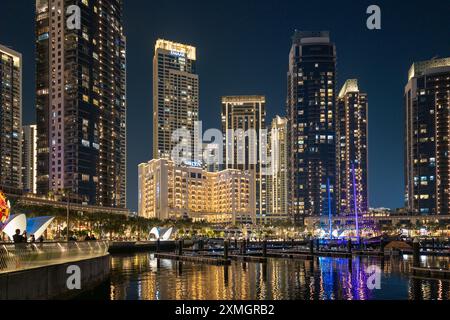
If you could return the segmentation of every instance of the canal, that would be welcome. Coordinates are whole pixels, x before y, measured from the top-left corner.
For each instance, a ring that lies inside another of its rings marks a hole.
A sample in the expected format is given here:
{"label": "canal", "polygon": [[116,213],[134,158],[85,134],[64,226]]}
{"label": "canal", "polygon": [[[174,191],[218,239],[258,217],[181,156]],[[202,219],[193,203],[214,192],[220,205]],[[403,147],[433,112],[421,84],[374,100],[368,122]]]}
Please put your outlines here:
{"label": "canal", "polygon": [[[112,269],[110,281],[96,290],[84,295],[81,299],[108,300],[394,300],[450,300],[450,281],[415,278],[408,276],[407,271],[412,262],[410,257],[390,257],[385,259],[365,257],[349,259],[317,258],[313,261],[298,261],[279,259],[270,259],[267,264],[234,262],[228,267],[207,265],[154,259],[153,254],[143,253],[132,255],[112,255]],[[423,258],[422,263],[445,266],[449,261],[439,258]],[[378,288],[374,272],[377,269],[382,270]]]}

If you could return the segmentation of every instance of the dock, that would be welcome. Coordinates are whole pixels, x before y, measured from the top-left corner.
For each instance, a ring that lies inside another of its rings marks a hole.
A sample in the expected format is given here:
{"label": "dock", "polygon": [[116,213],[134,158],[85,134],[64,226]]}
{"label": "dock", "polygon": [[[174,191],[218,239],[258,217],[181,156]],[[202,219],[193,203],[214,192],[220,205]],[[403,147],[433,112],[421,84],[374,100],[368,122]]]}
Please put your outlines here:
{"label": "dock", "polygon": [[237,261],[249,262],[256,263],[267,263],[267,259],[266,257],[251,255],[229,255],[230,259]]}
{"label": "dock", "polygon": [[181,255],[165,253],[156,253],[154,258],[179,261],[199,263],[220,266],[230,265],[231,261],[223,258],[215,257],[201,256]]}
{"label": "dock", "polygon": [[354,250],[353,255],[358,256],[367,256],[380,257],[384,257],[385,255],[385,253],[380,251],[375,251],[376,250],[372,251],[355,251]]}
{"label": "dock", "polygon": [[304,260],[309,261],[313,260],[314,256],[310,254],[300,252],[280,251],[270,251],[267,253],[267,257],[272,258],[290,259],[295,260]]}
{"label": "dock", "polygon": [[[112,242],[109,248],[109,253],[115,254],[120,253],[129,253],[144,252],[157,251],[157,241],[128,241],[126,242]],[[175,249],[176,245],[175,241],[160,241],[160,251],[172,251]]]}
{"label": "dock", "polygon": [[417,276],[422,277],[437,279],[450,279],[450,270],[433,268],[412,267],[411,268],[411,272],[413,276]]}
{"label": "dock", "polygon": [[341,258],[345,258],[349,259],[353,257],[353,253],[349,252],[331,251],[321,251],[313,253],[315,256],[324,257]]}

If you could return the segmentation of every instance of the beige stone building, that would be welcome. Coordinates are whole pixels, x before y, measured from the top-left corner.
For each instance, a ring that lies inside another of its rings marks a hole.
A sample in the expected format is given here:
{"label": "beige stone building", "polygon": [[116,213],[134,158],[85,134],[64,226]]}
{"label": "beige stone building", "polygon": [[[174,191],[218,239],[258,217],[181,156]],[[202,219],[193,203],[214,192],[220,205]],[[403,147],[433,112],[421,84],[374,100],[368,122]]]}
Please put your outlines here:
{"label": "beige stone building", "polygon": [[270,156],[271,158],[270,173],[267,178],[268,208],[268,213],[266,217],[266,222],[285,220],[289,220],[288,213],[288,149],[287,151],[288,143],[287,136],[288,120],[279,116],[276,116],[271,125],[270,140]]}
{"label": "beige stone building", "polygon": [[253,176],[250,172],[232,169],[216,172],[208,172],[191,164],[177,167],[173,161],[164,159],[158,159],[139,165],[139,217],[156,218],[161,220],[190,218],[197,221],[202,220],[214,223],[254,223],[256,219],[256,207]]}

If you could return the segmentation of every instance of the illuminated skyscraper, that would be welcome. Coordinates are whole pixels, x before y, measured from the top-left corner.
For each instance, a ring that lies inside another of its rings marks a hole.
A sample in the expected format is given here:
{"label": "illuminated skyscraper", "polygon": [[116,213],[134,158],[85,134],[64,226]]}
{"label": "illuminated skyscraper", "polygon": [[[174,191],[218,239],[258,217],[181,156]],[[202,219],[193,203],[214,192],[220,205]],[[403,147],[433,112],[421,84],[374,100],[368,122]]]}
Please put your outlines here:
{"label": "illuminated skyscraper", "polygon": [[405,172],[405,193],[407,207],[411,213],[423,215],[448,215],[450,211],[450,145],[449,141],[450,131],[450,58],[444,58],[414,63],[409,72],[409,80],[405,90],[406,139]]}
{"label": "illuminated skyscraper", "polygon": [[22,170],[21,124],[22,110],[22,55],[4,46],[0,45],[0,189],[6,192],[19,193],[22,188],[21,170]]}
{"label": "illuminated skyscraper", "polygon": [[22,152],[23,156],[22,167],[22,172],[23,188],[26,193],[30,193],[37,194],[37,129],[36,125],[29,125],[27,126],[23,126],[22,133]]}
{"label": "illuminated skyscraper", "polygon": [[257,218],[262,220],[267,213],[267,193],[266,176],[263,172],[265,159],[262,157],[267,154],[269,150],[263,150],[262,140],[267,142],[266,123],[266,100],[264,96],[229,96],[222,98],[222,131],[225,138],[224,144],[225,148],[224,162],[225,168],[250,171],[254,174],[256,209]]}
{"label": "illuminated skyscraper", "polygon": [[347,80],[338,97],[336,117],[337,177],[337,182],[336,195],[339,214],[349,215],[355,213],[355,193],[356,195],[356,206],[358,214],[363,214],[367,213],[368,207],[368,109],[367,94],[360,92],[357,79]]}
{"label": "illuminated skyscraper", "polygon": [[273,220],[287,219],[288,189],[288,165],[287,161],[288,157],[287,148],[287,119],[277,116],[272,122],[270,134],[270,172],[267,177],[268,219]]}
{"label": "illuminated skyscraper", "polygon": [[67,0],[36,0],[36,96],[38,143],[38,192],[45,195],[49,193],[58,194],[68,192],[81,203],[110,207],[124,207],[126,203],[126,43],[122,23],[122,0],[99,0],[77,1],[80,11],[80,29],[70,27],[66,22],[66,11],[75,2]]}
{"label": "illuminated skyscraper", "polygon": [[171,159],[173,149],[178,143],[172,141],[172,136],[175,131],[180,129],[184,129],[190,132],[190,137],[185,137],[191,139],[191,152],[183,153],[183,157],[194,160],[194,125],[199,116],[199,77],[196,73],[196,48],[191,46],[159,39],[156,44],[153,65],[153,158],[156,159],[162,158]]}
{"label": "illuminated skyscraper", "polygon": [[302,223],[305,216],[317,216],[336,212],[336,200],[334,195],[336,160],[335,142],[336,64],[336,47],[330,40],[329,32],[304,32],[296,31],[293,37],[293,43],[289,58],[287,113],[288,117],[289,147],[289,211],[296,222]]}

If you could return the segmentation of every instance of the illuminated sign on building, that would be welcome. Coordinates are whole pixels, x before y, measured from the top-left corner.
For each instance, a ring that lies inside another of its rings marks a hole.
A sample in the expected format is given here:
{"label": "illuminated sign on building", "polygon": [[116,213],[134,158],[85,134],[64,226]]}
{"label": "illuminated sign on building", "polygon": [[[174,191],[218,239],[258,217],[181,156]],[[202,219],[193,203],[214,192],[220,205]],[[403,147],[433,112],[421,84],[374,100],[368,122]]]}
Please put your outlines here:
{"label": "illuminated sign on building", "polygon": [[202,162],[196,161],[184,161],[183,164],[188,167],[201,168],[202,168]]}
{"label": "illuminated sign on building", "polygon": [[185,58],[186,56],[187,55],[183,52],[179,51],[171,50],[171,53],[170,53],[172,56]]}

